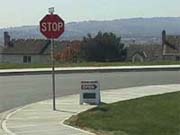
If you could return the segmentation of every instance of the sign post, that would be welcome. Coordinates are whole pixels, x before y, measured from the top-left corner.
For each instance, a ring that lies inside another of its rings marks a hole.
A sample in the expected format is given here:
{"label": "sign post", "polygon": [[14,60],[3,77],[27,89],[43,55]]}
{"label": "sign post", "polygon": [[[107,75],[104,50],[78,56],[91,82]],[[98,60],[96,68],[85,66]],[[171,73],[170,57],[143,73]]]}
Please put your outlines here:
{"label": "sign post", "polygon": [[55,93],[55,67],[54,54],[54,41],[55,40],[51,39],[51,54],[52,68],[52,83],[53,97],[53,110],[56,110],[56,106],[55,97],[56,93],[55,95],[56,91]]}
{"label": "sign post", "polygon": [[54,39],[56,39],[60,37],[64,31],[64,22],[58,15],[54,14],[54,7],[50,8],[49,9],[49,13],[51,14],[46,15],[40,22],[40,32],[47,38],[51,40],[51,53],[52,69],[52,84],[53,100],[53,109],[55,112],[56,108],[55,95],[56,95],[55,88],[55,68],[54,51]]}

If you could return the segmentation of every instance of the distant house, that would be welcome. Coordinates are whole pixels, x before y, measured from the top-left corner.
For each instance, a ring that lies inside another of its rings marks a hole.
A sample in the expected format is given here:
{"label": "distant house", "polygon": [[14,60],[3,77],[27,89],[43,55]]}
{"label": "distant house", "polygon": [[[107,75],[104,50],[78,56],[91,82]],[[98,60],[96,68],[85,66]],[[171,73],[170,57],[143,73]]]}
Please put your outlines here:
{"label": "distant house", "polygon": [[161,45],[155,44],[146,45],[142,45],[132,44],[133,45],[129,45],[129,47],[127,49],[127,61],[137,62],[152,61],[162,60],[162,49]]}
{"label": "distant house", "polygon": [[[26,39],[28,40],[22,39],[14,40],[10,40],[10,36],[9,36],[8,32],[4,32],[4,46],[0,47],[0,63],[4,63],[19,64],[31,64],[29,63],[36,64],[46,64],[50,63],[51,59],[50,58],[50,51],[51,49],[50,42],[49,40],[37,39]],[[55,53],[59,52],[61,49],[62,51],[63,45],[66,43],[57,41],[55,43]]]}
{"label": "distant house", "polygon": [[162,51],[163,59],[169,60],[173,60],[180,61],[180,35],[166,35],[166,31],[163,31],[162,34]]}
{"label": "distant house", "polygon": [[180,61],[180,36],[174,35],[166,35],[166,33],[164,30],[162,33],[162,45],[158,44],[151,44],[147,45],[147,44],[142,45],[134,44],[129,45],[127,49],[127,61],[137,62],[152,61],[169,60]]}

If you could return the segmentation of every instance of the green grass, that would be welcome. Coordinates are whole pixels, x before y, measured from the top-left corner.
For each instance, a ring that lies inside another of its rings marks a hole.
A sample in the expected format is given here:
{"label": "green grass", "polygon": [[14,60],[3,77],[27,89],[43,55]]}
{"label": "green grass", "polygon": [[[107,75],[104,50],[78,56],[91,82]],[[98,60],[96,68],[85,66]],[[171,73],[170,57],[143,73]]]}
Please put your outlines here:
{"label": "green grass", "polygon": [[85,112],[81,113],[77,116],[73,116],[70,120],[66,121],[66,125],[67,124],[89,130],[99,134],[106,135],[180,135],[180,92],[176,92],[178,93],[174,93],[162,95],[146,97],[132,100],[115,103],[109,105],[105,104],[98,107]]}
{"label": "green grass", "polygon": [[[73,63],[58,63],[57,62],[56,67],[82,67],[95,66],[99,67],[106,66],[134,66],[151,65],[180,65],[180,60],[179,62],[177,61],[156,61],[154,62],[147,62],[139,63],[123,62],[89,62]],[[13,69],[30,68],[44,68],[51,67],[51,64],[0,64],[0,69]]]}

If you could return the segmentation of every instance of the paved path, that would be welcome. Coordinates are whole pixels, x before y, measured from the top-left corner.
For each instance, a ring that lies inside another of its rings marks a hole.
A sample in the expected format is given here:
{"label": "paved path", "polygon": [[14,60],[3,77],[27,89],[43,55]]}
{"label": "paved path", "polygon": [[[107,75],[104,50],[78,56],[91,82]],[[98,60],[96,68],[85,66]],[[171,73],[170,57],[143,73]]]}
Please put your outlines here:
{"label": "paved path", "polygon": [[[40,102],[25,106],[25,107],[17,109],[17,110],[4,113],[0,115],[3,120],[1,122],[0,134],[5,135],[90,135],[91,133],[70,127],[63,124],[63,121],[68,118],[78,113],[94,107],[95,106],[85,105],[79,105],[79,95],[72,95],[70,96],[62,97],[57,99],[57,111],[52,111],[52,102],[51,100],[45,101]],[[176,84],[178,85],[159,85],[139,87],[127,88],[116,90],[114,90],[102,91],[101,96],[102,94],[102,102],[109,103],[137,98],[145,96],[154,95],[173,92],[180,91],[180,84]]]}

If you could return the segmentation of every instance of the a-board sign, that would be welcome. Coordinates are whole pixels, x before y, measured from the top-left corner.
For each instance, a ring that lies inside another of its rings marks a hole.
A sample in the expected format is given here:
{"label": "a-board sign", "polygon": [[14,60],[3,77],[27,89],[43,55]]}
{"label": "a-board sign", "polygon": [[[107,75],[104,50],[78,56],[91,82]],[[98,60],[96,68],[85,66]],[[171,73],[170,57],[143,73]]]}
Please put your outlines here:
{"label": "a-board sign", "polygon": [[98,81],[95,81],[89,80],[87,81],[81,81],[81,85],[80,98],[80,104],[86,103],[89,104],[96,104],[96,105],[100,104],[101,100],[100,95],[100,85]]}

